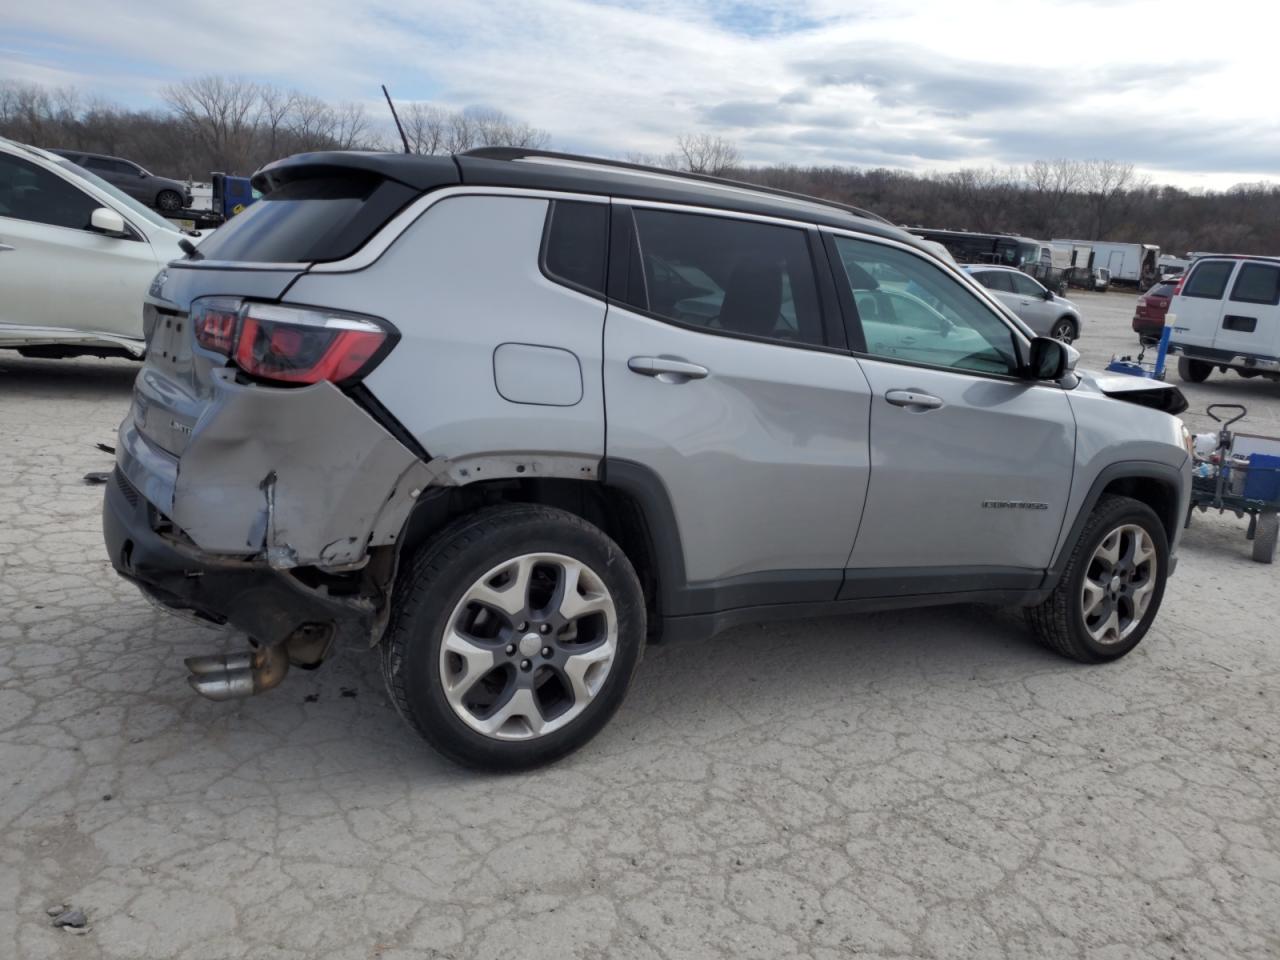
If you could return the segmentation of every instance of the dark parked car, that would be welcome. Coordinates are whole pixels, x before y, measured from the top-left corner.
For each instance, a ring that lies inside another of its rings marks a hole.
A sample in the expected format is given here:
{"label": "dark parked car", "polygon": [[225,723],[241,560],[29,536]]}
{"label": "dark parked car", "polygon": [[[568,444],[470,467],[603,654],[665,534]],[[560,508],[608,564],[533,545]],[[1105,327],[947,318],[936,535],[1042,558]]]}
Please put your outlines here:
{"label": "dark parked car", "polygon": [[1179,277],[1175,276],[1164,276],[1143,295],[1139,297],[1132,322],[1132,328],[1138,335],[1142,343],[1157,343],[1162,335],[1165,323],[1165,318],[1170,305],[1174,289]]}
{"label": "dark parked car", "polygon": [[55,149],[51,151],[96,174],[129,195],[150,206],[169,215],[192,205],[191,191],[182,182],[155,175],[129,160],[110,156],[67,150]]}

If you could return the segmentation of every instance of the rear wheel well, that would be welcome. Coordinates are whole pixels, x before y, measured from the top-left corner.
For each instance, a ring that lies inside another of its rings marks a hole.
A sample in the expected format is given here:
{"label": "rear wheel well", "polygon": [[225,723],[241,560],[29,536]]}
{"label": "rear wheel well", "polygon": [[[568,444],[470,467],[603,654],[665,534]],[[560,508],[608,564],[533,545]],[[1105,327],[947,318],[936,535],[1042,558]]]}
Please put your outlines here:
{"label": "rear wheel well", "polygon": [[1182,518],[1178,516],[1178,499],[1176,490],[1168,483],[1152,477],[1131,476],[1114,479],[1103,489],[1099,498],[1108,494],[1112,494],[1129,497],[1145,504],[1155,511],[1165,529],[1169,542],[1173,542],[1176,532],[1180,526]]}
{"label": "rear wheel well", "polygon": [[476,482],[465,486],[429,488],[414,508],[399,544],[402,558],[419,548],[456,517],[492,505],[504,503],[532,503],[556,507],[581,517],[599,528],[617,543],[633,566],[643,589],[650,635],[655,635],[661,629],[660,588],[658,564],[648,520],[639,502],[633,496],[618,488],[598,481],[551,478],[515,478]]}

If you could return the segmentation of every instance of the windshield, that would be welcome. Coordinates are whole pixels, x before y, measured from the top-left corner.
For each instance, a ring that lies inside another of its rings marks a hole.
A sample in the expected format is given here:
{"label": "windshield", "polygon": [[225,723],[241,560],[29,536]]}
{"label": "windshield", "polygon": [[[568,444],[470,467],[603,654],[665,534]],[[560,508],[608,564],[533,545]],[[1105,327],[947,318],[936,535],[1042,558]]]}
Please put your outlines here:
{"label": "windshield", "polygon": [[58,157],[54,162],[73,173],[77,176],[90,182],[100,189],[109,194],[113,199],[127,207],[130,211],[143,218],[153,225],[178,233],[182,232],[178,227],[141,203],[90,171],[64,158]]}

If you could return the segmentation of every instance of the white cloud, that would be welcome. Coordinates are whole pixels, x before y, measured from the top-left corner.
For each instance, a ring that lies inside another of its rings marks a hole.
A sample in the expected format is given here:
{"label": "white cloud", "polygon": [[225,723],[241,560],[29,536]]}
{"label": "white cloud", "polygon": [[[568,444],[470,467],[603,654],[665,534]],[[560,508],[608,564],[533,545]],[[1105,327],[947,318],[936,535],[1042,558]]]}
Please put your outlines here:
{"label": "white cloud", "polygon": [[916,169],[1022,162],[1043,152],[1134,160],[1157,179],[1213,187],[1277,174],[1269,156],[1280,156],[1280,129],[1268,101],[1280,5],[1223,0],[1210,9],[1193,0],[1135,0],[1113,3],[1032,0],[986,8],[944,0],[901,2],[649,0],[444,3],[427,0],[198,1],[184,4],[123,2],[104,9],[96,0],[64,0],[58,4],[11,6],[0,18],[7,40],[0,61],[6,76],[85,78],[80,85],[139,104],[156,102],[165,81],[203,72],[241,73],[337,99],[377,100],[377,84],[386,80],[400,99],[430,99],[452,107],[492,105],[551,132],[556,147],[612,153],[666,151],[681,131],[711,130],[735,139],[748,161],[877,163]]}

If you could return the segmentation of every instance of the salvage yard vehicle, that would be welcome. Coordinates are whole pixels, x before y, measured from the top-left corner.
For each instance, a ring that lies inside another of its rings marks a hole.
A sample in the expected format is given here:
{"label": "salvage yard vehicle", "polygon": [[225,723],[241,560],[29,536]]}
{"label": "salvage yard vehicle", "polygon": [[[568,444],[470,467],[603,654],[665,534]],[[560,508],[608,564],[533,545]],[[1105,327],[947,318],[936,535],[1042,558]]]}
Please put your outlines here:
{"label": "salvage yard vehicle", "polygon": [[1058,295],[1021,271],[1012,268],[979,266],[963,267],[976,280],[990,291],[1038,335],[1049,336],[1066,343],[1072,343],[1081,335],[1082,321],[1077,304]]}
{"label": "salvage yard vehicle", "polygon": [[0,138],[0,348],[16,349],[25,356],[64,357],[83,355],[141,357],[145,350],[141,301],[158,268],[182,254],[179,228],[99,178],[54,154]]}
{"label": "salvage yard vehicle", "polygon": [[1165,325],[1165,319],[1179,278],[1175,276],[1164,276],[1145,293],[1139,296],[1135,308],[1135,312],[1131,322],[1132,328],[1138,335],[1141,344],[1156,344],[1161,339]]}
{"label": "salvage yard vehicle", "polygon": [[147,206],[169,215],[192,205],[192,194],[190,188],[182,182],[153,174],[138,164],[123,158],[81,151],[53,148],[50,152],[61,156],[97,175]]}
{"label": "salvage yard vehicle", "polygon": [[1178,368],[1181,379],[1200,384],[1215,370],[1233,370],[1244,378],[1261,376],[1280,381],[1280,258],[1212,255],[1196,260],[1175,286],[1167,314],[1172,317],[1171,351],[1179,354]]}
{"label": "salvage yard vehicle", "polygon": [[547,763],[585,744],[618,709],[648,640],[708,637],[738,623],[965,601],[1023,606],[1038,637],[1060,653],[1088,663],[1117,659],[1138,645],[1158,612],[1188,506],[1190,470],[1181,392],[1157,381],[1076,373],[1073,348],[1035,335],[981,286],[908,234],[854,208],[707,177],[528,149],[487,149],[449,157],[323,152],[276,161],[254,176],[263,198],[157,277],[146,300],[149,355],[119,434],[116,469],[104,502],[104,540],[114,568],[162,605],[246,632],[250,649],[189,659],[193,688],[218,700],[275,686],[291,665],[317,666],[337,641],[377,646],[389,695],[408,723],[445,755],[468,765],[509,770]]}

